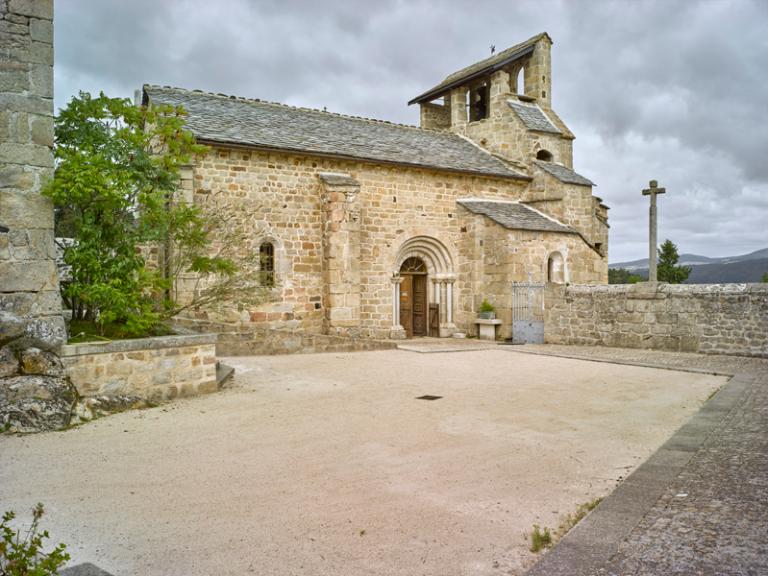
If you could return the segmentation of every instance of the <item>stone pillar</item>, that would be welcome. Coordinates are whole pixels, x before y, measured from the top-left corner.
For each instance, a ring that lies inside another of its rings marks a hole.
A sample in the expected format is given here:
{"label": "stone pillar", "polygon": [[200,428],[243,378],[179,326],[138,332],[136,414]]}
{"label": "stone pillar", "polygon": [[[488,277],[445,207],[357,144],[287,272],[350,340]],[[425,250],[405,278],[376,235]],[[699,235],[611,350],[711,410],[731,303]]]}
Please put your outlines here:
{"label": "stone pillar", "polygon": [[548,35],[545,34],[536,42],[533,54],[524,69],[525,91],[526,95],[537,99],[538,103],[546,107],[551,107],[551,41]]}
{"label": "stone pillar", "polygon": [[360,189],[359,183],[347,174],[321,173],[319,177],[322,184],[324,310],[325,308],[324,334],[353,336],[359,334],[360,322],[360,216],[356,199]]}
{"label": "stone pillar", "polygon": [[453,322],[453,284],[456,278],[443,276],[435,280],[436,294],[439,294],[439,298],[442,303],[440,307],[440,316],[439,337],[450,337],[458,330]]}
{"label": "stone pillar", "polygon": [[467,89],[466,86],[455,88],[450,92],[450,103],[451,127],[454,131],[463,129],[468,122],[467,97]]}
{"label": "stone pillar", "polygon": [[508,72],[504,70],[499,70],[492,74],[490,80],[489,103],[489,117],[500,117],[508,113],[509,109],[506,101],[511,97],[510,82],[510,77]]}
{"label": "stone pillar", "polygon": [[393,275],[391,279],[392,287],[392,314],[393,320],[389,335],[391,339],[405,339],[407,335],[404,328],[400,323],[400,285],[404,279],[401,276]]}
{"label": "stone pillar", "polygon": [[67,335],[62,314],[55,257],[52,204],[39,192],[53,174],[53,0],[0,0],[0,425],[19,432],[61,428],[68,424],[76,395],[72,386],[64,376],[58,352]]}
{"label": "stone pillar", "polygon": [[453,280],[448,280],[446,286],[446,321],[449,325],[453,323],[453,316],[452,312],[453,304]]}

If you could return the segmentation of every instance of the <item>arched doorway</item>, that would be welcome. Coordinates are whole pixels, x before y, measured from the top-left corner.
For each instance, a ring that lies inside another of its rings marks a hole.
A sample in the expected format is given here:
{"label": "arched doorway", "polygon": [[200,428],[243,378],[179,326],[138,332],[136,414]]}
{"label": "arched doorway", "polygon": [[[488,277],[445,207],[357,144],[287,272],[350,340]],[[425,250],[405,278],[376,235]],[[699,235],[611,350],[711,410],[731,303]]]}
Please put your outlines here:
{"label": "arched doorway", "polygon": [[451,253],[440,240],[427,236],[414,236],[404,241],[397,251],[392,268],[392,316],[393,324],[390,332],[391,338],[399,338],[423,335],[450,337],[457,329],[453,322],[454,286],[456,278]]}
{"label": "arched doorway", "polygon": [[400,284],[400,324],[404,329],[408,338],[415,336],[427,336],[428,330],[427,272],[427,268],[423,260],[417,257],[409,257],[402,264],[400,270],[400,276],[403,280]]}

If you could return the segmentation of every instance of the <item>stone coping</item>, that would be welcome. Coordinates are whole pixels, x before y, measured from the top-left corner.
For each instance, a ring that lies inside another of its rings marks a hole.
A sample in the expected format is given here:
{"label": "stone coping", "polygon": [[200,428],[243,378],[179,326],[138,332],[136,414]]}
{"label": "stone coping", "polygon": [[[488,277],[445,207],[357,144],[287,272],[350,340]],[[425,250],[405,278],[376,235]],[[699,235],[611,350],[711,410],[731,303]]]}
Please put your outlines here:
{"label": "stone coping", "polygon": [[610,284],[602,285],[574,284],[565,286],[566,292],[615,293],[653,293],[658,292],[670,294],[722,294],[745,293],[764,293],[768,296],[768,283],[733,283],[711,284],[676,284],[640,282],[635,284]]}
{"label": "stone coping", "polygon": [[99,342],[88,342],[62,345],[60,353],[60,357],[70,357],[93,354],[99,354],[168,348],[174,348],[215,344],[218,338],[218,334],[196,334],[194,335],[172,335],[146,338],[118,340]]}
{"label": "stone coping", "polygon": [[480,325],[500,325],[502,324],[502,320],[498,319],[488,319],[478,318],[474,320],[474,323]]}

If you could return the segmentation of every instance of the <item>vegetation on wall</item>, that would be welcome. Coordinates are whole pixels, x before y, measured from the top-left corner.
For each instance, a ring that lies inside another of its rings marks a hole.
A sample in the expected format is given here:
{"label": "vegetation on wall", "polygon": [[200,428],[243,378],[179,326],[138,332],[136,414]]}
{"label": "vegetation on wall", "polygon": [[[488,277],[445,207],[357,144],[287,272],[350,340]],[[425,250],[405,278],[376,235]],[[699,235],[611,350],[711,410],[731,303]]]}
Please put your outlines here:
{"label": "vegetation on wall", "polygon": [[608,273],[608,284],[633,284],[639,282],[645,281],[645,278],[636,274],[632,274],[629,270],[622,268],[609,268]]}
{"label": "vegetation on wall", "polygon": [[[64,261],[71,273],[62,286],[62,295],[75,320],[93,323],[103,335],[108,326],[117,326],[125,336],[150,334],[162,320],[178,314],[182,309],[225,298],[256,283],[253,276],[246,274],[231,250],[242,245],[233,237],[213,244],[211,232],[215,229],[229,230],[215,206],[203,207],[184,202],[178,191],[180,170],[206,151],[184,127],[185,112],[178,106],[136,106],[129,99],[109,98],[102,93],[97,97],[81,92],[60,113],[55,122],[55,176],[43,192],[55,202],[57,235],[72,237],[75,241],[64,245]],[[175,299],[174,284],[183,275],[192,275],[197,283],[191,292],[195,297],[181,305]]]}

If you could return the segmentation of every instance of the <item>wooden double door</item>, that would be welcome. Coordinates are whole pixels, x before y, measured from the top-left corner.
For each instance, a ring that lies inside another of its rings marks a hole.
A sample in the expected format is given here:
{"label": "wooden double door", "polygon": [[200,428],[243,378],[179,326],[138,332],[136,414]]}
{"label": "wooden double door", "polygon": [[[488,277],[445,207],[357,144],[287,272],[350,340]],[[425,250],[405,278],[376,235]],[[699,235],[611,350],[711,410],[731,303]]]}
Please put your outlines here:
{"label": "wooden double door", "polygon": [[400,323],[406,331],[407,337],[424,336],[428,335],[428,317],[427,284],[427,274],[403,273],[400,288]]}

